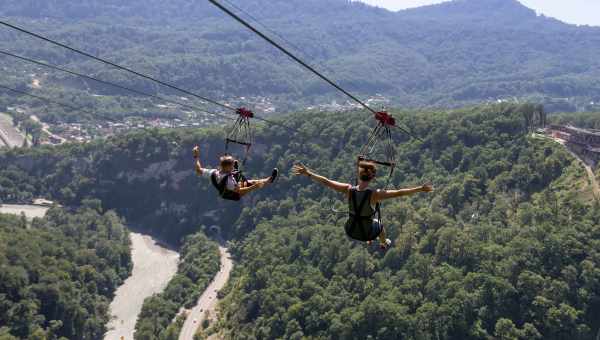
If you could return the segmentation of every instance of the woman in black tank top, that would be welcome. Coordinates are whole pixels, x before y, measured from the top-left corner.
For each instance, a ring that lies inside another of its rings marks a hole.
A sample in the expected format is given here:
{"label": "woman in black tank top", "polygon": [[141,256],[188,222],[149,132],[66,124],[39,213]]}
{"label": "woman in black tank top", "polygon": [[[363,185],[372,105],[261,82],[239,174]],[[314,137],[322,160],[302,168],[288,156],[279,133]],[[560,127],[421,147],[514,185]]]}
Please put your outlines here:
{"label": "woman in black tank top", "polygon": [[356,240],[369,242],[379,238],[382,248],[387,248],[391,245],[391,241],[386,238],[385,228],[380,223],[380,216],[377,220],[375,217],[380,214],[379,209],[379,204],[384,200],[411,195],[422,192],[429,192],[433,191],[432,186],[428,184],[418,187],[406,189],[392,190],[374,190],[369,188],[370,183],[375,179],[377,170],[375,163],[364,161],[358,161],[358,185],[356,186],[328,179],[315,173],[302,164],[295,164],[292,171],[297,175],[304,175],[321,184],[336,191],[345,194],[348,200],[349,216],[345,226],[345,230],[348,236]]}

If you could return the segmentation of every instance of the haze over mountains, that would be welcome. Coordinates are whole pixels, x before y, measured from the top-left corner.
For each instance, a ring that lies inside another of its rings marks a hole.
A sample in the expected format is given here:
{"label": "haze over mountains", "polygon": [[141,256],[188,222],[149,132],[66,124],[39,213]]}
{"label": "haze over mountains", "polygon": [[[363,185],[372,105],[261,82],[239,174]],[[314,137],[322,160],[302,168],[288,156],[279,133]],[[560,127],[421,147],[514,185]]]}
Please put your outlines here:
{"label": "haze over mountains", "polygon": [[[600,28],[577,27],[538,15],[515,0],[459,0],[395,13],[363,4],[341,0],[249,0],[235,3],[302,50],[297,53],[355,93],[365,97],[382,94],[391,100],[391,105],[406,107],[438,106],[451,107],[485,101],[528,99],[545,102],[550,110],[568,111],[590,109],[600,100]],[[275,102],[280,110],[328,102],[333,99],[346,101],[320,80],[297,66],[286,57],[220,13],[206,1],[175,0],[171,1],[110,1],[88,0],[76,2],[51,1],[45,2],[8,0],[0,9],[0,16],[11,22],[27,26],[33,30],[211,97],[229,99],[244,96],[264,96]],[[91,73],[105,79],[142,89],[168,93],[144,81],[130,77],[1,28],[0,45],[2,49],[23,54]],[[109,95],[121,95],[113,89],[104,89],[57,75],[50,77],[52,83],[67,85],[70,91],[88,90]],[[30,81],[22,71],[24,66],[2,56],[0,64],[14,71],[9,81],[15,84],[26,84]]]}

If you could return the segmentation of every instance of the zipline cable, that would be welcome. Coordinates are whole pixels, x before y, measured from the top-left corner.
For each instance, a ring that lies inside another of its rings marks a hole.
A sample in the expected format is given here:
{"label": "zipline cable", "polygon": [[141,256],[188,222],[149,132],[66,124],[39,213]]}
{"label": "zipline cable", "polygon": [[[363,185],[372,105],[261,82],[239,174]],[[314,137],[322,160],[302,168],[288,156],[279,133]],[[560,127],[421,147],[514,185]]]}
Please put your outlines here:
{"label": "zipline cable", "polygon": [[[101,58],[67,45],[17,26],[11,24],[4,21],[0,20],[0,24],[20,32],[26,34],[76,53],[81,55],[130,73],[164,86],[181,92],[197,98],[220,107],[233,112],[237,112],[237,109],[233,107],[199,95],[179,87],[154,78],[131,69]],[[281,127],[289,131],[304,135],[303,133],[296,129],[274,121],[256,116],[253,118],[268,124]]]}
{"label": "zipline cable", "polygon": [[215,0],[209,0],[210,2],[237,21],[268,42],[277,48],[285,54],[322,79],[349,97],[374,114],[377,112],[371,108],[365,103],[344,89],[333,81],[328,78],[289,51],[257,29],[240,17],[219,3]]}
{"label": "zipline cable", "polygon": [[[364,102],[327,77],[295,55],[256,28],[239,16],[221,4],[216,0],[207,0],[209,1],[218,8],[266,41],[278,49],[292,59],[319,77],[366,109],[376,116],[378,112],[373,109]],[[422,140],[406,129],[396,125],[396,128],[415,139],[422,141]]]}
{"label": "zipline cable", "polygon": [[66,108],[72,111],[78,111],[86,113],[95,116],[101,117],[107,120],[112,122],[116,121],[115,119],[92,112],[82,108],[73,106],[65,103],[53,100],[49,98],[32,94],[31,93],[19,90],[6,86],[0,84],[0,89],[4,89],[15,93],[31,97],[49,103]]}
{"label": "zipline cable", "polygon": [[234,112],[237,109],[230,106],[202,96],[179,87],[165,82],[123,66],[117,64],[102,58],[101,58],[51,39],[32,32],[3,21],[0,21],[1,24],[15,30],[42,40],[84,56],[119,69],[149,80],[164,86],[178,91],[194,97],[220,107]]}
{"label": "zipline cable", "polygon": [[[270,33],[277,37],[288,45],[292,47],[295,51],[299,53],[305,57],[314,61],[318,59],[314,55],[303,49],[293,42],[286,38],[281,34],[271,28],[246,10],[245,10],[231,1],[222,0],[227,4],[243,14],[255,22],[266,30]],[[318,60],[315,64],[333,75],[335,73],[332,69],[323,62],[318,62]],[[346,81],[350,86],[356,86],[355,81],[346,79]]]}
{"label": "zipline cable", "polygon": [[[238,110],[233,107],[216,101],[197,94],[157,79],[153,77],[143,74],[127,67],[122,66],[112,62],[80,50],[33,32],[29,31],[25,29],[0,20],[0,24],[23,33],[47,42],[100,62],[149,80],[164,86],[178,91],[202,100],[230,111],[235,112]],[[299,131],[283,124],[266,119],[265,118],[255,117],[256,119],[272,125],[278,126],[294,132],[299,132]]]}
{"label": "zipline cable", "polygon": [[[227,0],[222,0],[227,4],[243,14],[255,22],[269,32],[290,46],[298,52],[311,59],[315,60],[317,58],[301,48],[297,45],[286,38],[284,36],[268,26],[244,9],[232,2]],[[328,66],[321,63],[316,63],[321,67],[331,73],[335,73]]]}
{"label": "zipline cable", "polygon": [[90,80],[137,94],[159,100],[168,103],[188,108],[195,111],[217,116],[232,120],[236,119],[229,115],[206,111],[206,110],[195,106],[168,99],[163,97],[140,91],[106,81],[102,80],[67,69],[25,57],[8,52],[0,50],[0,54],[8,56],[33,64],[52,69],[76,76],[82,78]]}

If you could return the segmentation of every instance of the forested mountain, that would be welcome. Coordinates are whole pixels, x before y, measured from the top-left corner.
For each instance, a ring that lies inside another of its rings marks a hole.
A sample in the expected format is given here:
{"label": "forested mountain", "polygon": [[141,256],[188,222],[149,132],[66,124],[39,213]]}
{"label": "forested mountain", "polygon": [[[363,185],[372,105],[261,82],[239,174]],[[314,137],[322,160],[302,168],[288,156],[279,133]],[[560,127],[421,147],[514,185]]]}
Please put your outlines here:
{"label": "forested mountain", "polygon": [[[352,91],[365,98],[380,93],[401,107],[447,106],[501,99],[528,98],[546,102],[547,109],[567,111],[584,108],[592,102],[600,102],[600,28],[572,26],[541,16],[514,0],[460,0],[396,13],[345,0],[236,0],[232,2],[284,37],[288,42],[259,27],[296,52]],[[294,64],[286,57],[219,12],[208,1],[174,0],[169,1],[115,0],[54,1],[20,0],[5,0],[0,10],[0,17],[101,56],[214,98],[246,102],[233,98],[267,96],[280,111],[335,99],[342,103],[346,101],[320,80]],[[114,114],[125,112],[143,114],[145,109],[152,111],[151,101],[129,97],[118,90],[23,64],[3,55],[0,61],[6,76],[3,81],[23,88],[35,77],[41,79],[42,88],[35,92],[60,97],[81,107],[91,107]],[[0,49],[62,65],[145,91],[176,94],[146,81],[103,66],[0,26]],[[15,99],[4,97],[4,105],[14,103]],[[53,116],[55,109],[39,114]],[[109,97],[90,97],[90,93]]]}
{"label": "forested mountain", "polygon": [[[222,148],[223,130],[167,131],[150,130],[83,145],[8,151],[0,154],[0,169],[8,168],[2,183],[10,185],[11,195],[43,194],[71,206],[88,197],[99,198],[103,204],[153,233],[178,242],[202,228],[210,237],[220,234],[230,239],[237,265],[223,303],[224,317],[215,329],[234,339],[258,338],[263,339],[367,339],[428,338],[451,339],[593,339],[600,329],[597,316],[600,312],[600,205],[588,200],[585,172],[558,144],[529,136],[524,117],[527,106],[492,105],[447,112],[395,112],[400,124],[409,124],[423,142],[396,135],[398,167],[392,182],[395,186],[410,186],[432,180],[438,191],[385,204],[384,219],[395,245],[386,254],[346,239],[341,225],[344,215],[336,215],[328,207],[335,206],[343,210],[344,200],[304,178],[289,177],[288,170],[294,162],[304,162],[318,172],[336,179],[352,181],[356,152],[370,130],[360,113],[328,114],[300,113],[280,118],[299,133],[276,128],[258,127],[256,148],[245,170],[249,176],[266,175],[274,165],[283,170],[278,184],[251,195],[239,205],[219,201],[207,180],[193,175],[190,151],[195,143],[201,144],[203,161],[213,165]],[[188,302],[178,298],[187,285],[181,285],[171,292],[146,303],[150,316],[169,320],[176,307],[168,301]],[[147,339],[164,339],[176,325],[163,328],[162,333],[142,332]]]}
{"label": "forested mountain", "polygon": [[114,212],[100,213],[98,201],[88,201],[85,206],[72,213],[58,208],[50,210],[44,219],[36,219],[29,225],[25,219],[0,214],[0,340],[21,339],[101,339],[106,330],[106,324],[109,320],[108,307],[114,292],[131,271],[128,232]]}

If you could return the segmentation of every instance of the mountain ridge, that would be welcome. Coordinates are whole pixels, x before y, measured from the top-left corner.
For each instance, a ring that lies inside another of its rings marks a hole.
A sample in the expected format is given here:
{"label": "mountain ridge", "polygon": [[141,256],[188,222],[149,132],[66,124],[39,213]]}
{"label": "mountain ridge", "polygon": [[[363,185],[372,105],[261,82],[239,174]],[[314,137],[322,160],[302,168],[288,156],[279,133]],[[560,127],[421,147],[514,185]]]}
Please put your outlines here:
{"label": "mountain ridge", "polygon": [[[547,103],[549,110],[580,110],[592,102],[599,102],[600,84],[600,28],[574,26],[541,16],[515,0],[458,0],[420,8],[394,12],[344,0],[275,1],[252,0],[237,5],[300,48],[281,42],[358,96],[365,97],[380,93],[389,98],[392,105],[408,107],[454,107],[467,104],[516,98]],[[112,1],[85,0],[78,3],[51,1],[36,7],[34,0],[20,1],[10,0],[0,11],[11,22],[21,23],[37,31],[118,62],[153,74],[176,84],[211,97],[227,100],[242,97],[267,97],[275,102],[278,111],[337,100],[347,100],[319,79],[299,67],[286,57],[205,2],[182,0],[165,3],[158,1]],[[133,78],[8,32],[3,28],[0,32],[0,47],[59,64],[66,64],[132,87],[158,92],[172,93],[139,79]],[[102,95],[107,90],[92,84],[84,84],[63,90],[84,96],[88,86]],[[27,82],[21,68],[12,75],[17,86]],[[49,74],[54,82],[72,84],[62,75]],[[2,59],[0,65],[14,68],[14,61]],[[24,68],[25,73],[36,69]]]}

